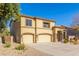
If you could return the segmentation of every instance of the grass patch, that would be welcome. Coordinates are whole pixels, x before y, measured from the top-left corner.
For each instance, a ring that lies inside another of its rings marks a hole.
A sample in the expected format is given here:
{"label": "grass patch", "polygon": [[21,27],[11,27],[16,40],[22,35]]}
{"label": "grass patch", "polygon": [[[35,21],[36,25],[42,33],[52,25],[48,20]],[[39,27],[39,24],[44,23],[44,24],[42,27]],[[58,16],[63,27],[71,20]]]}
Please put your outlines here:
{"label": "grass patch", "polygon": [[68,39],[64,39],[64,43],[68,43],[70,41]]}
{"label": "grass patch", "polygon": [[11,47],[11,43],[5,43],[4,47],[6,48],[10,48]]}
{"label": "grass patch", "polygon": [[24,44],[20,44],[16,46],[15,49],[18,50],[24,50],[25,49],[25,45]]}

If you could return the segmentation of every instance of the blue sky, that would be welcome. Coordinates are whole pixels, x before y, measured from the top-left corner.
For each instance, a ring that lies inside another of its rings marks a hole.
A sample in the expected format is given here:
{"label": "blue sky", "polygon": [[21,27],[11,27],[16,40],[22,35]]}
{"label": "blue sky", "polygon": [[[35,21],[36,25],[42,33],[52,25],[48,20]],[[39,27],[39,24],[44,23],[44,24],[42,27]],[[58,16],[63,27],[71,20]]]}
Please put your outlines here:
{"label": "blue sky", "polygon": [[21,10],[21,14],[29,15],[32,16],[36,16],[49,19],[54,19],[55,20],[57,25],[61,25],[70,26],[72,23],[73,18],[78,12],[79,14],[79,4],[73,4],[75,3],[70,4],[66,3],[22,3],[21,5],[20,3]]}

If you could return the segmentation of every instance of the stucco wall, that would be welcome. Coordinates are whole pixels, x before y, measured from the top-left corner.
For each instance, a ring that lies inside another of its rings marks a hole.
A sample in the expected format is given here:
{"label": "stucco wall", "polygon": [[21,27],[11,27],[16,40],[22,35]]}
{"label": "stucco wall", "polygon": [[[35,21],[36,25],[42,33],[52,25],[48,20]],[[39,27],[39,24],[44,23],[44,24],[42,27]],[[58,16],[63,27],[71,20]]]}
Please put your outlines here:
{"label": "stucco wall", "polygon": [[55,26],[55,22],[54,22],[43,20],[36,19],[37,27],[38,28],[45,28],[43,26],[43,22],[47,22],[50,23],[50,29],[52,29],[52,26]]}
{"label": "stucco wall", "polygon": [[32,20],[32,27],[35,27],[35,20],[31,18],[21,17],[21,26],[26,26],[26,20],[28,19]]}
{"label": "stucco wall", "polygon": [[[52,26],[55,26],[55,22],[49,21],[49,20],[38,19],[37,17],[36,19],[30,17],[23,17],[23,15],[20,20],[21,22],[20,23],[15,23],[15,24],[13,24],[13,26],[12,26],[12,31],[14,33],[14,36],[16,37],[16,40],[18,38],[19,41],[20,41],[20,39],[22,40],[22,36],[24,34],[26,35],[27,33],[32,33],[34,35],[34,41],[36,36],[40,34],[42,34],[45,35],[46,32],[46,35],[50,35],[50,36],[53,36],[53,33],[52,32],[53,30],[52,30]],[[50,24],[50,28],[45,28],[43,27],[43,22],[48,22]],[[26,26],[26,21],[28,19],[32,20],[32,26]],[[37,25],[35,26],[35,25]],[[35,30],[36,30],[36,31]],[[26,33],[26,34],[25,33]],[[50,34],[51,34],[51,35]],[[19,38],[18,37],[19,37]],[[35,42],[35,41],[34,42]]]}
{"label": "stucco wall", "polygon": [[52,34],[52,30],[50,29],[45,28],[47,29],[42,28],[44,29],[37,29],[37,34],[47,33]]}
{"label": "stucco wall", "polygon": [[[34,39],[35,37],[35,35],[44,34],[45,34],[45,33],[50,35],[50,33],[53,37],[52,28],[52,26],[55,26],[55,23],[51,21],[44,20],[40,19],[35,19],[31,18],[21,17],[21,35],[24,33],[30,33],[34,34]],[[32,26],[30,27],[26,26],[26,20],[28,19],[32,20]],[[50,28],[44,28],[43,26],[43,22],[48,22],[50,24]],[[36,23],[36,27],[35,25]],[[35,23],[35,21],[36,21],[36,22]],[[35,32],[35,30],[36,30],[36,31]],[[53,39],[53,38],[52,37],[52,39]]]}
{"label": "stucco wall", "polygon": [[[52,34],[52,26],[56,25],[53,23],[55,22],[51,22],[49,21],[36,19],[36,22],[37,34],[44,33],[48,33]],[[24,33],[29,33],[27,32],[31,33],[35,33],[35,20],[31,18],[29,18],[21,17],[21,27],[22,25],[21,30],[21,34]],[[27,25],[25,24],[27,19],[33,20],[32,21],[32,27],[25,26]],[[47,22],[50,23],[50,28],[44,28],[43,26],[43,22]]]}
{"label": "stucco wall", "polygon": [[67,29],[59,28],[54,28],[55,32],[55,39],[57,43],[58,41],[57,36],[57,32],[60,31],[61,31],[63,35],[64,30],[65,30]]}
{"label": "stucco wall", "polygon": [[26,33],[33,33],[34,34],[35,33],[35,29],[33,28],[27,27],[23,27],[25,28],[21,28],[21,34]]}
{"label": "stucco wall", "polygon": [[[34,20],[31,18],[21,17],[21,35],[24,33],[35,33],[35,20]],[[32,27],[26,26],[26,20],[28,19],[32,20]]]}
{"label": "stucco wall", "polygon": [[57,31],[64,31],[66,29],[56,28],[55,29],[56,32],[54,33],[57,33]]}

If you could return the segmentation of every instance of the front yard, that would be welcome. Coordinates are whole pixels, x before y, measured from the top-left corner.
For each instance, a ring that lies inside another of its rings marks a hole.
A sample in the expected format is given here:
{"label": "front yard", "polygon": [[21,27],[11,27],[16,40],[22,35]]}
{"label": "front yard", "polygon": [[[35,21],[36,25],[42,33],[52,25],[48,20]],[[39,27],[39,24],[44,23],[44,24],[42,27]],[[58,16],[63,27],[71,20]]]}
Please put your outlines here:
{"label": "front yard", "polygon": [[15,47],[17,44],[13,44],[11,47],[7,48],[4,47],[4,45],[0,45],[0,56],[38,56],[49,55],[45,53],[44,53],[33,48],[26,46],[28,47],[24,50],[16,50]]}
{"label": "front yard", "polygon": [[75,44],[69,43],[65,43],[57,42],[53,43],[55,42],[51,43],[36,43],[28,44],[24,50],[16,50],[15,48],[18,44],[13,43],[11,46],[12,47],[5,47],[5,45],[4,44],[0,44],[0,56],[79,56],[79,44],[73,45]]}

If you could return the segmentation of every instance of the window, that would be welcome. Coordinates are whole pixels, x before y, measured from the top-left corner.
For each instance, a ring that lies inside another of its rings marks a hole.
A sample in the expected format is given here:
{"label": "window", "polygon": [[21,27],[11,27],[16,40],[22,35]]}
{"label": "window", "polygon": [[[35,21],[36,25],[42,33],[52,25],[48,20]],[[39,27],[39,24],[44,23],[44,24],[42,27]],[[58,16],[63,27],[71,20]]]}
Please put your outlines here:
{"label": "window", "polygon": [[26,23],[27,26],[32,26],[32,20],[28,20],[27,18]]}
{"label": "window", "polygon": [[43,27],[48,28],[50,28],[50,23],[44,22],[43,23]]}

